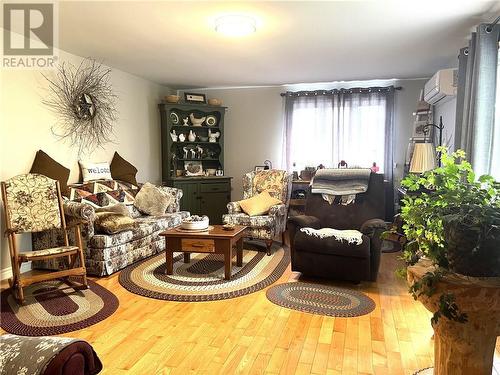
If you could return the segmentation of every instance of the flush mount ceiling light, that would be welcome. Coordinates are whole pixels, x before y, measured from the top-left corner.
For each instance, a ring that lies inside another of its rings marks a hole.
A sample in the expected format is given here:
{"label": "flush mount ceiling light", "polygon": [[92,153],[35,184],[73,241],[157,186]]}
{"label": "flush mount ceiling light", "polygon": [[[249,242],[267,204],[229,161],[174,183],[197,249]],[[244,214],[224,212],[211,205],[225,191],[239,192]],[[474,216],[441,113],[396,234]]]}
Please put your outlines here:
{"label": "flush mount ceiling light", "polygon": [[243,15],[226,15],[220,17],[216,19],[215,24],[215,30],[227,36],[236,37],[241,36],[245,36],[250,34],[256,32],[256,23],[255,19],[249,16]]}

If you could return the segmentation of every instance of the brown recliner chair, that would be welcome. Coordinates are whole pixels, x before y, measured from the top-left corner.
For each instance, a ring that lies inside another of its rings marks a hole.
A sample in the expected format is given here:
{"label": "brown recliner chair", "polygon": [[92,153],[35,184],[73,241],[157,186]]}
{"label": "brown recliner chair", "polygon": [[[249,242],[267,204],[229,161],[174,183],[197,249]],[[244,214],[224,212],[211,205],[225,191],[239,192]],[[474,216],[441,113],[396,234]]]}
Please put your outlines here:
{"label": "brown recliner chair", "polygon": [[[292,271],[298,271],[307,276],[353,281],[375,281],[377,277],[380,263],[381,243],[380,235],[386,228],[386,224],[381,218],[385,218],[385,200],[383,175],[371,173],[367,192],[358,194],[354,203],[348,205],[330,204],[322,198],[322,194],[313,194],[309,193],[306,202],[305,215],[294,216],[288,219],[288,227],[290,239]],[[362,243],[358,245],[337,241],[334,237],[320,238],[309,235],[299,230],[305,227],[310,227],[315,229],[326,228],[332,228],[341,230],[356,229],[362,233]]]}

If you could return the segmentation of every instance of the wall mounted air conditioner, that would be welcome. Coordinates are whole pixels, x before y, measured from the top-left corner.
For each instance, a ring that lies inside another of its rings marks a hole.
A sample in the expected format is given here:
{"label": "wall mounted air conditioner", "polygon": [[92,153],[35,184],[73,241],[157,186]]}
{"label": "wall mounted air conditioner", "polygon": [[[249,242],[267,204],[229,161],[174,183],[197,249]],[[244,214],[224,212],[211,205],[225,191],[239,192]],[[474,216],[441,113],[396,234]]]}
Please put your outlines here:
{"label": "wall mounted air conditioner", "polygon": [[445,69],[439,71],[425,84],[424,89],[424,100],[431,105],[435,105],[439,103],[442,103],[447,101],[457,94],[458,76],[458,69]]}

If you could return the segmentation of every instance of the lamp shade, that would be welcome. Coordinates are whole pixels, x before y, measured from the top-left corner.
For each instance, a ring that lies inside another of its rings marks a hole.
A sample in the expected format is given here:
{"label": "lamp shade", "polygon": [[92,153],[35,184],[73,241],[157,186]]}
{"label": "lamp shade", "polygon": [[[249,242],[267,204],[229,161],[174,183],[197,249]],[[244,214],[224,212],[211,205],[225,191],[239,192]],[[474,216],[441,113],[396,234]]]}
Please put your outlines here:
{"label": "lamp shade", "polygon": [[410,173],[422,173],[433,169],[436,167],[435,158],[435,152],[434,147],[432,143],[416,143],[410,165]]}

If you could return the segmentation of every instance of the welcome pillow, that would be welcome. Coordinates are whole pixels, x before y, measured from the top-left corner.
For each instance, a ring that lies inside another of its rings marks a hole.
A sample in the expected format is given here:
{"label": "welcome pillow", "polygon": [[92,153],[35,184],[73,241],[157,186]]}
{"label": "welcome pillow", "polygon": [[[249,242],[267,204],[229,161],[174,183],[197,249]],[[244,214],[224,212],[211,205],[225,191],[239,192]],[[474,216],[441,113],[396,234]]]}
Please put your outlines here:
{"label": "welcome pillow", "polygon": [[272,197],[267,190],[261,193],[254,196],[246,200],[242,200],[238,202],[243,211],[250,216],[254,216],[263,215],[267,213],[272,206],[283,203],[279,199]]}
{"label": "welcome pillow", "polygon": [[103,180],[107,179],[111,180],[112,178],[110,170],[110,166],[109,163],[105,162],[96,163],[92,162],[87,162],[79,161],[80,168],[82,174],[83,182],[86,182],[96,180]]}

